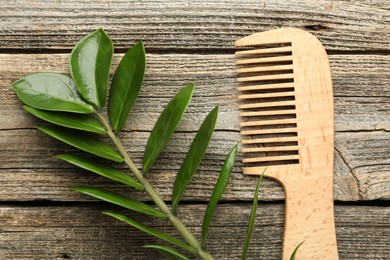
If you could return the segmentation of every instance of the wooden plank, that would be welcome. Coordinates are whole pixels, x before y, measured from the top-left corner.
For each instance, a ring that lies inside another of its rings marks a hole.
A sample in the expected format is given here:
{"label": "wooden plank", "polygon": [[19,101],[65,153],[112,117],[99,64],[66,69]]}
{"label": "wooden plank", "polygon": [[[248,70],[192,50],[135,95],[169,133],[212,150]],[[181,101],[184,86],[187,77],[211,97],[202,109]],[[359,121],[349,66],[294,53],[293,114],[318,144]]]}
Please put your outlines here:
{"label": "wooden plank", "polygon": [[[373,55],[330,55],[334,81],[336,114],[336,130],[340,132],[336,134],[335,167],[335,199],[342,200],[389,199],[389,163],[388,156],[389,138],[388,133],[390,118],[389,83],[390,75],[390,60],[389,56]],[[150,130],[158,115],[168,101],[180,88],[193,81],[198,83],[198,88],[183,122],[179,127],[180,133],[174,136],[186,147],[208,111],[217,104],[221,105],[220,119],[217,126],[218,132],[211,146],[210,154],[201,171],[211,177],[205,181],[197,179],[187,199],[205,199],[202,183],[213,182],[225,155],[239,138],[239,118],[237,109],[234,55],[186,55],[168,54],[162,55],[150,54],[148,58],[148,69],[144,87],[128,123],[125,131],[140,131],[124,134],[125,141],[129,150],[133,153],[136,163],[140,164],[143,148]],[[70,148],[57,143],[54,147],[50,138],[30,129],[41,122],[34,119],[20,108],[20,104],[10,86],[11,82],[25,75],[38,71],[56,71],[62,73],[68,73],[67,63],[68,55],[62,54],[47,55],[37,54],[32,55],[2,54],[0,58],[0,125],[0,144],[8,152],[0,154],[2,181],[1,200],[28,200],[32,199],[77,200],[81,198],[62,191],[69,186],[80,184],[74,176],[75,170],[70,173],[62,173],[68,166],[49,157]],[[154,182],[163,184],[157,188],[166,196],[170,196],[170,190],[163,190],[171,183],[185,153],[185,148],[170,144],[168,151],[175,152],[170,157],[169,152],[163,154],[154,171],[159,172]],[[250,199],[250,195],[244,191],[254,185],[254,181],[240,175],[240,166],[238,162],[232,190],[227,196],[228,199]],[[268,181],[266,199],[283,199],[282,189],[277,185]],[[103,186],[107,183],[99,179],[97,186]],[[85,177],[86,183],[90,182],[95,177]],[[115,57],[115,67],[121,55]],[[361,71],[365,71],[363,78]]]}
{"label": "wooden plank", "polygon": [[[196,205],[180,205],[179,213],[190,228],[199,234],[205,205],[198,205],[208,200],[224,156],[239,137],[239,118],[237,110],[237,92],[233,42],[240,37],[261,31],[286,26],[303,28],[311,32],[323,42],[330,56],[333,78],[336,110],[335,179],[335,200],[390,200],[389,136],[390,124],[390,56],[389,3],[383,0],[333,1],[282,1],[230,0],[152,1],[116,0],[100,1],[85,0],[53,1],[17,0],[0,3],[0,64],[0,223],[0,259],[158,259],[159,256],[140,247],[145,243],[155,243],[159,241],[99,213],[103,210],[116,209],[69,190],[69,186],[81,184],[103,187],[148,201],[145,195],[55,160],[51,156],[61,152],[74,150],[32,129],[40,122],[21,110],[20,104],[10,86],[11,82],[27,74],[39,71],[55,71],[68,74],[68,54],[37,54],[40,53],[67,53],[82,36],[102,26],[114,40],[117,52],[123,52],[139,39],[145,40],[148,54],[148,69],[144,88],[134,110],[123,134],[128,149],[139,167],[147,136],[154,122],[166,103],[180,89],[192,81],[198,84],[193,101],[179,130],[153,169],[150,179],[164,199],[169,201],[173,182],[185,152],[204,116],[217,104],[221,105],[220,119],[209,152],[184,197]],[[389,207],[355,205],[357,206],[335,205],[338,243],[341,259],[389,259]],[[238,259],[250,209],[249,203],[241,203],[252,199],[256,178],[242,175],[239,161],[233,171],[231,182],[223,199],[226,203],[217,208],[209,246],[218,259]],[[283,222],[283,205],[266,203],[260,206],[250,254],[251,258],[280,259]],[[275,182],[265,181],[261,201],[283,200],[284,196],[281,187]],[[164,223],[129,212],[131,217],[170,232],[174,231]],[[24,52],[35,53],[31,55],[15,54]],[[114,67],[121,56],[116,55]]]}
{"label": "wooden plank", "polygon": [[[114,185],[110,182],[80,170],[72,168],[67,164],[53,158],[54,155],[65,152],[71,152],[75,150],[34,130],[14,130],[12,131],[0,131],[0,145],[4,151],[0,155],[0,187],[0,200],[37,200],[41,199],[66,201],[71,200],[75,201],[87,199],[67,190],[69,186],[88,184],[120,190],[123,186]],[[346,201],[357,200],[390,199],[390,175],[390,160],[388,156],[390,152],[390,133],[381,131],[366,132],[336,133],[335,156],[335,199]],[[207,201],[212,191],[212,187],[223,163],[224,157],[239,138],[239,134],[234,132],[216,132],[211,143],[207,154],[185,196],[185,200]],[[172,142],[168,146],[151,171],[150,177],[151,181],[166,200],[170,199],[172,185],[178,170],[193,137],[195,133],[176,133]],[[229,200],[251,200],[251,194],[247,191],[255,185],[256,178],[249,176],[243,176],[241,172],[243,155],[239,154],[229,187],[224,199]],[[140,167],[144,148],[148,132],[132,132],[122,134],[125,146],[138,166]],[[283,200],[284,195],[280,186],[274,182],[267,181],[265,187],[266,193],[264,198],[268,200]],[[143,195],[136,195],[147,200]]]}
{"label": "wooden plank", "polygon": [[[208,112],[217,104],[221,105],[220,119],[217,128],[221,130],[239,130],[239,120],[237,96],[239,94],[235,80],[235,60],[234,55],[170,54],[161,55],[151,54],[147,56],[148,62],[147,73],[144,85],[129,121],[135,122],[126,126],[125,130],[140,130],[147,131],[151,129],[157,117],[169,100],[178,90],[191,82],[195,82],[197,86],[192,102],[182,124],[179,129],[183,131],[194,131]],[[335,123],[336,131],[390,129],[390,102],[389,98],[390,66],[390,56],[374,55],[329,55],[333,79],[335,102]],[[1,119],[0,129],[12,129],[29,128],[36,123],[19,108],[20,104],[10,86],[12,82],[31,73],[43,71],[52,71],[69,74],[68,63],[69,54],[32,54],[28,55],[10,54],[0,54],[0,109]],[[116,55],[113,68],[116,68],[121,55]]]}
{"label": "wooden plank", "polygon": [[[58,207],[54,206],[0,206],[0,259],[157,259],[158,255],[141,247],[149,243],[161,243],[157,240],[119,221],[99,213],[104,210],[114,210],[118,209],[105,205],[95,204]],[[388,241],[390,208],[374,206],[335,206],[336,229],[340,259],[386,259],[390,258]],[[208,250],[213,253],[216,259],[239,259],[248,219],[251,205],[247,204],[226,204],[218,206],[214,216],[208,242]],[[282,242],[284,205],[277,205],[266,204],[259,206],[255,227],[248,257],[267,259],[280,259]],[[185,205],[180,207],[178,213],[190,230],[199,236],[205,205]],[[174,230],[165,222],[160,221],[128,212],[127,215],[136,220],[175,235]]]}
{"label": "wooden plank", "polygon": [[162,50],[204,50],[233,49],[233,42],[242,37],[257,32],[282,27],[294,27],[307,29],[315,34],[325,45],[328,50],[366,50],[385,51],[389,49],[390,35],[388,28],[389,20],[388,5],[387,1],[356,1],[352,2],[338,1],[309,1],[301,0],[292,2],[286,1],[268,1],[244,0],[240,1],[228,0],[223,1],[213,0],[192,0],[187,2],[177,1],[145,1],[109,0],[102,3],[90,0],[80,2],[76,0],[64,1],[2,1],[0,12],[1,19],[0,24],[0,50],[69,50],[84,35],[100,27],[106,28],[118,48],[125,49],[136,40],[144,39],[147,47]]}

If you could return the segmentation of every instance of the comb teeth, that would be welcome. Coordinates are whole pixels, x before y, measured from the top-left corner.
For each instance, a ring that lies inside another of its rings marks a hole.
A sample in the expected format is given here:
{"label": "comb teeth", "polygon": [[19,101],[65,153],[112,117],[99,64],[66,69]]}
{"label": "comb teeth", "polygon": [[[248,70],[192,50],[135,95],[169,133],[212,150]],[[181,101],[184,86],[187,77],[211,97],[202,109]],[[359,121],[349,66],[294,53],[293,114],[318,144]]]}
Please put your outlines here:
{"label": "comb teeth", "polygon": [[243,151],[246,155],[243,162],[255,167],[262,166],[292,164],[299,164],[298,140],[294,90],[294,81],[293,60],[291,43],[283,43],[285,44],[254,46],[250,49],[242,50],[236,52],[237,59],[237,69],[240,95],[237,97],[240,101],[239,109],[242,120],[240,124],[241,128]]}
{"label": "comb teeth", "polygon": [[284,46],[272,48],[253,49],[249,50],[237,51],[235,54],[238,56],[248,55],[257,54],[265,54],[284,53],[291,53],[292,51],[291,44],[289,44],[287,43],[288,46]]}

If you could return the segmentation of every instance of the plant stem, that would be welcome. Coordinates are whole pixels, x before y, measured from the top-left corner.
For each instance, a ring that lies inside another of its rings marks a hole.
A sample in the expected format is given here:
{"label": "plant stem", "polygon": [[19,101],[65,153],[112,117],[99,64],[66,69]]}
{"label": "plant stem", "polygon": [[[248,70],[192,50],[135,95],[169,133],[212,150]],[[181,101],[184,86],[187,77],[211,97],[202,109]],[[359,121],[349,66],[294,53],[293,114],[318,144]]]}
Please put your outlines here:
{"label": "plant stem", "polygon": [[196,249],[200,257],[205,260],[215,260],[208,252],[203,250],[200,244],[194,236],[182,222],[179,218],[174,215],[166,204],[161,198],[152,186],[135,165],[124,148],[120,140],[116,134],[112,130],[109,124],[101,112],[98,112],[97,115],[100,120],[104,126],[106,130],[108,135],[116,147],[123,158],[125,163],[129,168],[134,175],[137,180],[144,186],[146,192],[160,210],[165,214],[166,214],[168,219],[171,223],[177,230],[188,244],[192,247]]}

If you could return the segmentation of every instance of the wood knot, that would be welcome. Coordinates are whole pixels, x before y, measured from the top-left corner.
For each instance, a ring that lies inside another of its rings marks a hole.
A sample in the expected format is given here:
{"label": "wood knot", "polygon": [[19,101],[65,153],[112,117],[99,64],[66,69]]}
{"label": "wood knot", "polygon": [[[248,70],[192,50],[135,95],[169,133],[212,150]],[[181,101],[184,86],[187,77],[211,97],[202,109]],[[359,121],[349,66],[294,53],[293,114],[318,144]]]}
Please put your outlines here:
{"label": "wood knot", "polygon": [[304,26],[305,29],[313,31],[328,30],[332,28],[329,27],[324,25],[318,24],[311,24],[313,25],[308,25]]}

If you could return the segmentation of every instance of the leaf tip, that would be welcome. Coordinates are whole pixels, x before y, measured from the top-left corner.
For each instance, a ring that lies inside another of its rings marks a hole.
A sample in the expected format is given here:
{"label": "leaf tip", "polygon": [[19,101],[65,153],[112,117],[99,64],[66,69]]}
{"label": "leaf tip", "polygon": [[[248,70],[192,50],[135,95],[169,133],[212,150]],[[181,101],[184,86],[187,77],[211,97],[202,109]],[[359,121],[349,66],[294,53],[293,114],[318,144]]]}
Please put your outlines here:
{"label": "leaf tip", "polygon": [[144,49],[144,44],[142,40],[140,40],[136,42],[135,46],[139,46]]}
{"label": "leaf tip", "polygon": [[190,84],[189,83],[187,87],[193,88],[194,89],[196,85],[194,84],[196,83],[192,82]]}
{"label": "leaf tip", "polygon": [[90,35],[99,34],[100,36],[102,35],[110,40],[111,44],[112,42],[112,41],[108,35],[107,34],[103,27],[101,27],[95,30],[95,31],[90,34]]}
{"label": "leaf tip", "polygon": [[115,215],[115,213],[108,211],[102,211],[104,212],[100,212],[105,215],[111,216]]}
{"label": "leaf tip", "polygon": [[298,250],[305,241],[304,239],[303,241],[299,243],[293,252],[290,258],[290,260],[295,260],[295,257],[298,251]]}
{"label": "leaf tip", "polygon": [[123,215],[109,211],[103,211],[105,212],[100,212],[103,214],[117,219],[118,220],[122,221],[126,221],[126,217]]}
{"label": "leaf tip", "polygon": [[71,154],[67,154],[66,153],[62,154],[54,155],[53,158],[61,160],[66,162],[70,162]]}
{"label": "leaf tip", "polygon": [[21,83],[25,81],[25,78],[21,78],[11,83],[11,85],[14,90],[20,99],[20,97],[19,94],[20,96],[19,90],[20,90],[19,88],[21,87],[20,84]]}
{"label": "leaf tip", "polygon": [[191,94],[191,99],[193,94],[194,93],[196,85],[195,87],[195,83],[191,83],[187,85],[185,89],[189,89],[189,91]]}
{"label": "leaf tip", "polygon": [[234,146],[231,151],[235,153],[237,153],[239,146],[241,142],[241,139],[238,141],[237,142]]}
{"label": "leaf tip", "polygon": [[96,32],[100,32],[105,33],[105,31],[103,27],[99,27],[101,28],[96,29]]}
{"label": "leaf tip", "polygon": [[68,189],[74,191],[79,191],[83,188],[80,186],[71,186],[73,187],[69,187]]}
{"label": "leaf tip", "polygon": [[67,154],[60,154],[58,155],[54,155],[53,158],[64,160],[64,159],[66,155]]}
{"label": "leaf tip", "polygon": [[139,50],[141,51],[143,56],[147,55],[146,54],[144,42],[141,40],[137,41],[134,45],[133,48],[137,49],[141,49]]}
{"label": "leaf tip", "polygon": [[118,156],[112,159],[113,161],[119,163],[123,163],[124,162],[124,158],[118,154]]}

